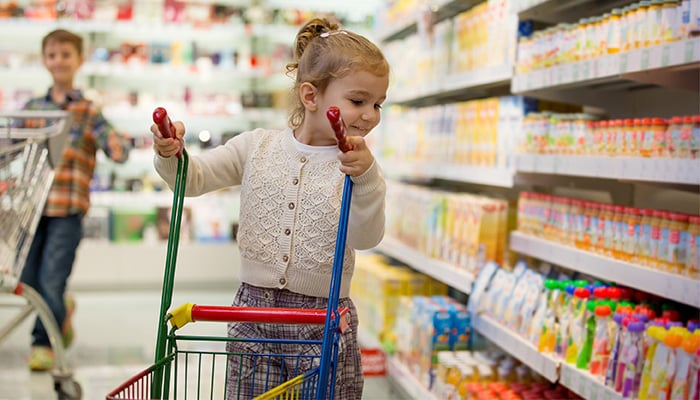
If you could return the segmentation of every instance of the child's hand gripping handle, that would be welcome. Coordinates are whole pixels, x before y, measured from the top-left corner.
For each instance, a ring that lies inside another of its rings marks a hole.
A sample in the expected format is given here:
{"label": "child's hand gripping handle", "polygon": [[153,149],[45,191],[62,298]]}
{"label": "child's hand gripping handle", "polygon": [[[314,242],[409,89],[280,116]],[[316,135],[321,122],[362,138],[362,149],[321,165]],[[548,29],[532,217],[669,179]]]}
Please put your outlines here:
{"label": "child's hand gripping handle", "polygon": [[[175,138],[179,140],[176,136],[176,131],[174,126],[166,111],[163,107],[157,107],[153,113],[153,121],[157,126],[161,135],[165,138]],[[180,149],[177,154],[178,159],[182,156],[182,150],[184,144],[180,143]]]}
{"label": "child's hand gripping handle", "polygon": [[343,152],[347,152],[353,150],[353,146],[347,141],[345,133],[346,133],[344,123],[340,114],[340,110],[336,106],[332,106],[327,109],[326,115],[333,129],[338,142],[339,149]]}

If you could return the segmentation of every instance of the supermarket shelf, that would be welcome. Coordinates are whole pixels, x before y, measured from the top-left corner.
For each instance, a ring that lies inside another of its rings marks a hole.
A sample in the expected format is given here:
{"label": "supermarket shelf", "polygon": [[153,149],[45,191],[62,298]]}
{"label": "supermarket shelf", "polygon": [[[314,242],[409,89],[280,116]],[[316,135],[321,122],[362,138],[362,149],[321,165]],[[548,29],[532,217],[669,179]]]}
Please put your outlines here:
{"label": "supermarket shelf", "polygon": [[381,160],[380,163],[388,175],[401,176],[407,176],[412,178],[431,179],[441,179],[460,182],[479,184],[502,187],[513,187],[513,172],[505,168],[498,168],[480,167],[447,163],[409,161]]}
{"label": "supermarket shelf", "polygon": [[700,308],[700,281],[669,273],[648,268],[581,250],[514,231],[510,235],[511,250],[577,271],[610,281],[615,282],[669,299]]}
{"label": "supermarket shelf", "polygon": [[257,69],[252,69],[244,70],[232,68],[223,68],[214,66],[203,68],[184,66],[178,66],[167,63],[162,64],[140,63],[132,63],[89,62],[83,65],[80,73],[90,76],[115,78],[119,77],[124,78],[142,80],[164,79],[179,80],[184,80],[196,82],[211,80],[215,80],[218,82],[239,79],[245,79],[262,78],[264,75],[264,71]]}
{"label": "supermarket shelf", "polygon": [[[234,114],[211,114],[207,115],[197,114],[191,114],[179,107],[167,107],[176,120],[181,120],[186,124],[187,130],[193,137],[202,130],[209,130],[213,136],[217,137],[224,133],[245,131],[257,126],[276,127],[285,127],[285,111],[268,108],[243,108]],[[131,136],[146,136],[150,135],[149,129],[151,122],[153,108],[127,108],[111,107],[103,109],[103,113],[116,129],[128,132]]]}
{"label": "supermarket shelf", "polygon": [[616,392],[605,385],[588,372],[580,370],[569,364],[562,363],[561,366],[559,383],[586,399],[622,400],[621,394]]}
{"label": "supermarket shelf", "polygon": [[228,23],[204,23],[200,24],[188,23],[173,23],[159,22],[152,20],[137,20],[125,21],[90,19],[92,20],[82,20],[70,18],[54,20],[39,20],[24,18],[2,18],[3,29],[7,29],[25,34],[43,35],[52,29],[63,28],[79,33],[104,33],[120,35],[143,35],[153,38],[194,37],[205,35],[209,38],[239,38],[243,36],[260,35],[278,36],[282,32],[296,32],[296,27],[277,25],[256,24],[248,26],[242,22],[233,21]]}
{"label": "supermarket shelf", "polygon": [[509,93],[509,87],[513,73],[512,65],[502,65],[449,75],[425,85],[406,88],[392,96],[392,103],[409,106],[426,106],[473,99],[505,95]]}
{"label": "supermarket shelf", "polygon": [[556,382],[559,376],[559,361],[545,354],[541,353],[527,341],[488,316],[480,315],[476,316],[472,316],[472,327],[480,333],[486,338],[500,347],[507,352],[515,357],[551,382]]}
{"label": "supermarket shelf", "polygon": [[[388,42],[401,39],[416,33],[417,31],[417,23],[418,13],[405,16],[392,23],[376,32],[376,36],[383,42]],[[436,0],[432,2],[431,9],[433,12],[433,24],[452,17],[470,9],[484,0]]]}
{"label": "supermarket shelf", "polygon": [[[674,104],[673,115],[694,115],[700,107],[700,98],[696,95],[700,87],[700,37],[667,44],[606,56],[514,75],[511,87],[513,93],[540,99],[597,107],[607,110],[611,118],[650,116],[668,108],[668,104]],[[672,115],[657,115],[669,117]]]}
{"label": "supermarket shelf", "polygon": [[521,154],[516,157],[516,170],[520,172],[593,177],[597,178],[669,183],[688,185],[700,185],[700,176],[697,172],[700,168],[700,160],[686,159],[665,159],[630,157],[614,157],[592,156]]}
{"label": "supermarket shelf", "polygon": [[530,4],[517,10],[518,14],[520,20],[533,20],[553,24],[564,22],[575,22],[582,16],[588,16],[601,15],[615,8],[629,4],[629,0],[608,0],[604,1],[594,0],[537,0],[528,2]]}
{"label": "supermarket shelf", "polygon": [[[522,74],[515,74],[512,81],[512,92],[517,93],[526,93],[530,91],[541,89],[550,89],[569,86],[580,86],[601,82],[607,80],[621,80],[631,76],[625,75],[637,72],[647,72],[651,70],[664,69],[698,63],[700,62],[700,37],[667,44],[600,57],[595,59],[576,62],[537,70]],[[692,89],[692,86],[684,86],[688,89]]]}
{"label": "supermarket shelf", "polygon": [[472,274],[462,270],[451,264],[431,258],[402,243],[395,239],[386,236],[376,249],[410,266],[414,269],[432,277],[466,294],[470,293],[475,278]]}
{"label": "supermarket shelf", "polygon": [[439,400],[412,375],[407,367],[397,360],[396,357],[387,357],[387,368],[388,376],[394,385],[402,391],[405,395],[414,400]]}

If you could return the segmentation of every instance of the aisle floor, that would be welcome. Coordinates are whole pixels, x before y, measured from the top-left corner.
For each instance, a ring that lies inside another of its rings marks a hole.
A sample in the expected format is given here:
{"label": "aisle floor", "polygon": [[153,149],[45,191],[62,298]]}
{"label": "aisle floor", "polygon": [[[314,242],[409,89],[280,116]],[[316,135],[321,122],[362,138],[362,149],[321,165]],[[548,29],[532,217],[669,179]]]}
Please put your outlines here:
{"label": "aisle floor", "polygon": [[[118,292],[76,292],[77,310],[74,319],[76,334],[75,345],[68,350],[67,358],[76,379],[82,387],[84,400],[104,399],[107,393],[152,362],[156,333],[156,318],[160,302],[160,291]],[[29,350],[29,336],[32,322],[27,320],[15,328],[0,344],[0,400],[38,400],[55,399],[52,378],[48,373],[30,373],[25,363]],[[230,304],[232,292],[195,290],[185,291],[175,290],[173,306],[185,302],[217,305]],[[363,399],[374,400],[395,400],[403,399],[386,378],[367,378]],[[197,324],[197,334],[225,335],[225,328],[221,324]],[[0,330],[10,317],[16,314],[15,308],[0,307]],[[17,299],[1,293],[0,304],[17,303]]]}

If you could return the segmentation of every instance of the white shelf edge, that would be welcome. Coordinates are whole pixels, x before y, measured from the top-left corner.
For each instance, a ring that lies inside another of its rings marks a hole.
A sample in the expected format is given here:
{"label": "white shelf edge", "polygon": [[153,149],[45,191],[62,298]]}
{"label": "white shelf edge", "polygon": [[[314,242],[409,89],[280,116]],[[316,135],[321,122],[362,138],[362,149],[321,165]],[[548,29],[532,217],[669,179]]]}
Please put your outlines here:
{"label": "white shelf edge", "polygon": [[602,156],[519,154],[516,157],[516,172],[569,175],[600,178],[643,181],[692,185],[700,185],[700,176],[697,172],[700,168],[700,159],[675,159],[628,157],[608,157]]}
{"label": "white shelf edge", "polygon": [[451,264],[438,260],[429,257],[400,242],[396,239],[385,236],[381,243],[377,247],[378,250],[409,265],[414,269],[434,278],[466,294],[470,293],[475,278],[472,274],[461,270],[457,267]]}
{"label": "white shelf edge", "polygon": [[486,338],[500,347],[507,352],[515,357],[551,382],[556,382],[559,376],[559,369],[560,361],[550,356],[541,353],[533,346],[523,338],[506,328],[496,321],[487,316],[480,315],[478,316],[472,316],[472,327],[482,334]]}
{"label": "white shelf edge", "polygon": [[592,375],[588,372],[577,369],[574,365],[563,363],[561,365],[559,383],[586,399],[622,400],[621,394],[606,386]]}
{"label": "white shelf edge", "polygon": [[464,91],[475,88],[500,84],[506,84],[510,82],[513,76],[513,67],[510,65],[502,65],[498,66],[492,66],[474,70],[451,74],[440,78],[437,82],[433,82],[420,86],[408,88],[392,96],[392,103],[404,103],[409,102],[426,97],[437,96],[445,92]]}
{"label": "white shelf edge", "polygon": [[388,175],[407,175],[411,177],[424,178],[434,178],[445,179],[458,182],[481,184],[502,187],[512,187],[514,180],[513,176],[514,172],[508,168],[494,167],[482,167],[449,163],[444,163],[417,161],[380,160],[380,163]]}
{"label": "white shelf edge", "polygon": [[558,86],[580,84],[601,79],[615,78],[624,74],[679,66],[687,64],[700,62],[700,38],[693,38],[642,49],[629,51],[588,60],[580,61],[536,70],[526,73],[515,73],[511,82],[511,92],[518,95],[530,91],[554,88]]}
{"label": "white shelf edge", "polygon": [[700,280],[696,280],[682,276],[652,269],[642,266],[584,251],[575,248],[514,231],[510,235],[510,247],[514,251],[556,264],[573,270],[618,283],[672,300],[700,308]]}
{"label": "white shelf edge", "polygon": [[397,385],[407,394],[411,396],[415,400],[438,400],[435,396],[412,375],[407,367],[400,362],[396,357],[391,356],[387,358],[387,372],[393,383]]}

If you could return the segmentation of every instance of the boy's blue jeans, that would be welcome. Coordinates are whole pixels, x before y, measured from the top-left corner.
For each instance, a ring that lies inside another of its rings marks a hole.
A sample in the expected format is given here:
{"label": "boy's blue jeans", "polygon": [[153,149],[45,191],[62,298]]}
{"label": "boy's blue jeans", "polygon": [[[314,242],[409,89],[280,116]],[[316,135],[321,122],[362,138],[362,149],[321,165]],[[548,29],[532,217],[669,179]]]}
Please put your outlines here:
{"label": "boy's blue jeans", "polygon": [[[77,248],[82,236],[81,214],[64,217],[50,217],[42,216],[39,223],[22,272],[21,281],[35,289],[42,297],[52,312],[60,330],[66,317],[66,310],[64,302],[64,296],[68,277],[70,276],[75,258]],[[42,322],[37,317],[32,334],[33,338],[32,346],[50,346],[49,338]]]}

